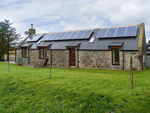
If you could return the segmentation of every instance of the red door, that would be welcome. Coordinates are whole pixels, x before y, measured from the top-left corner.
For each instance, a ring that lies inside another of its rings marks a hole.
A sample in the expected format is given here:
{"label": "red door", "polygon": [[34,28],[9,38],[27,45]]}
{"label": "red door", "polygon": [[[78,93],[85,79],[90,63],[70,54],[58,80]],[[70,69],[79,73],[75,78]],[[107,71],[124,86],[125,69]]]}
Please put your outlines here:
{"label": "red door", "polygon": [[75,48],[70,48],[69,50],[70,56],[69,54],[70,58],[70,66],[75,66]]}

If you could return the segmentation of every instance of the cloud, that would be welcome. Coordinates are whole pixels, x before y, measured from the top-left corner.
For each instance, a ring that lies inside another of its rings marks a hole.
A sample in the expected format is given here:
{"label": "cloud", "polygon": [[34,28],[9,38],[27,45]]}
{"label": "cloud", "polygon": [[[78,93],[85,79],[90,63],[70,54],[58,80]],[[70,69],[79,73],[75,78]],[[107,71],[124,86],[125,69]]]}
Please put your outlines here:
{"label": "cloud", "polygon": [[[37,33],[46,32],[61,31],[65,30],[82,29],[87,28],[102,27],[114,25],[119,25],[138,24],[142,22],[145,22],[146,30],[146,32],[150,32],[150,7],[149,9],[150,4],[148,0],[125,0],[127,1],[121,0],[67,0],[55,0],[57,1],[51,0],[12,0],[1,0],[0,11],[1,16],[0,17],[0,21],[4,20],[5,19],[9,19],[17,29],[17,31],[21,33],[25,39],[26,35],[24,35],[24,31],[28,30],[30,28],[30,24],[34,24],[34,28],[36,29]],[[147,38],[149,37],[147,34]]]}

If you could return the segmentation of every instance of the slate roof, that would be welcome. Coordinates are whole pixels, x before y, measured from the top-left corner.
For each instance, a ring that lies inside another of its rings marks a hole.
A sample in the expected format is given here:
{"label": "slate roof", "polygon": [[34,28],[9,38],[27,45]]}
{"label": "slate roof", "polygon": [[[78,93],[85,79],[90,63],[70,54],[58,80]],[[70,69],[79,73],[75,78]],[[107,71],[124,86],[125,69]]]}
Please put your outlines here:
{"label": "slate roof", "polygon": [[108,46],[108,47],[112,46],[110,47],[117,46],[122,46],[123,44],[123,42],[111,42]]}
{"label": "slate roof", "polygon": [[29,44],[30,43],[26,43],[19,46],[22,47],[28,47],[32,45],[31,43]]}
{"label": "slate roof", "polygon": [[40,47],[46,47],[52,44],[53,43],[47,42],[41,42],[40,44],[36,44],[35,46]]}
{"label": "slate roof", "polygon": [[74,47],[78,45],[79,44],[81,43],[77,43],[73,42],[68,44],[67,43],[66,47],[69,46],[69,47],[73,46]]}
{"label": "slate roof", "polygon": [[[91,36],[88,40],[71,40],[55,41],[45,42],[41,42],[40,45],[53,44],[48,48],[51,49],[66,49],[66,46],[72,43],[78,44],[81,43],[79,47],[77,48],[80,50],[109,50],[109,47],[108,47],[111,43],[115,43],[117,42],[119,44],[123,43],[123,46],[119,49],[122,50],[130,50],[137,51],[138,42],[140,30],[140,25],[138,25],[137,36],[135,37],[116,37],[104,39],[105,38],[101,39],[96,38],[94,42],[92,43],[89,42],[89,40],[97,35],[100,29],[101,28],[95,28],[92,35]],[[32,49],[37,49],[38,47],[37,42],[29,42],[25,41],[20,45],[27,44],[34,44],[29,48]],[[16,48],[16,49],[20,49],[20,46]]]}

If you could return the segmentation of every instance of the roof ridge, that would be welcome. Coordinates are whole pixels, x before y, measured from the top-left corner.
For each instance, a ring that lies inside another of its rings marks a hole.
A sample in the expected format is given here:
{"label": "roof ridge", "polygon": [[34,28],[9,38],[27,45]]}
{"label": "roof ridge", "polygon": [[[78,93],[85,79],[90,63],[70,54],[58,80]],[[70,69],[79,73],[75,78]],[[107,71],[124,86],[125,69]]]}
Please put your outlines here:
{"label": "roof ridge", "polygon": [[94,28],[90,28],[88,29],[83,29],[71,30],[62,31],[54,32],[41,33],[32,34],[34,35],[43,34],[54,33],[67,32],[76,31],[89,30],[96,29]]}
{"label": "roof ridge", "polygon": [[129,25],[124,25],[118,26],[106,27],[101,27],[101,29],[109,28],[113,28],[122,27],[135,26],[140,25],[138,24],[133,24]]}
{"label": "roof ridge", "polygon": [[130,25],[125,25],[117,26],[107,27],[103,27],[99,28],[101,27],[96,28],[92,28],[82,29],[71,30],[61,31],[53,32],[41,33],[37,33],[32,35],[44,34],[57,33],[63,32],[61,33],[66,32],[77,31],[88,30],[94,29],[92,30],[96,29],[100,29],[111,28],[123,27],[132,26],[140,25],[138,24],[132,24]]}

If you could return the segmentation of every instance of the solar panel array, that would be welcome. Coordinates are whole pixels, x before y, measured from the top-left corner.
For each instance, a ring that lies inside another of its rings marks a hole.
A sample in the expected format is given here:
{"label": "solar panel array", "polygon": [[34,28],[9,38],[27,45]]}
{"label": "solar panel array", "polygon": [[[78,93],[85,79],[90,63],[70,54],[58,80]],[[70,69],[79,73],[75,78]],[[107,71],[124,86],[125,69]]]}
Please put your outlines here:
{"label": "solar panel array", "polygon": [[42,40],[44,41],[59,40],[66,40],[70,39],[68,40],[77,39],[89,39],[93,31],[94,30],[81,30],[79,31],[73,31],[65,32],[51,33],[45,35]]}
{"label": "solar panel array", "polygon": [[40,35],[32,35],[25,41],[36,41],[40,38],[42,38],[40,37],[44,35],[42,34],[38,34]]}
{"label": "solar panel array", "polygon": [[97,36],[97,38],[101,38],[114,37],[121,37],[136,36],[137,34],[137,26],[127,26],[129,27],[124,27],[110,28],[105,28],[100,30]]}

